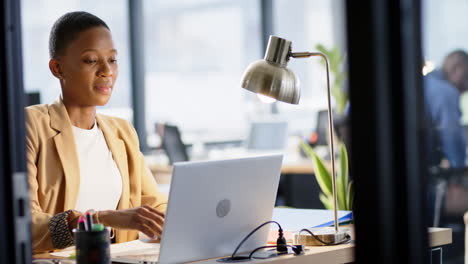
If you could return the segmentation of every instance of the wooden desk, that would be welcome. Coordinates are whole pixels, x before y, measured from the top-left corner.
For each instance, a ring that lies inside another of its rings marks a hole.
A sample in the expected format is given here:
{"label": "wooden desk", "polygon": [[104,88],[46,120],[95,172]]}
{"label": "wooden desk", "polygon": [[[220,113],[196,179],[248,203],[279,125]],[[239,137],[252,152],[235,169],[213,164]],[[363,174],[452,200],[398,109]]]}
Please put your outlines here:
{"label": "wooden desk", "polygon": [[[283,154],[283,161],[281,173],[284,174],[313,174],[314,172],[313,166],[311,160],[302,156],[299,151],[298,143],[296,142],[283,151],[254,151],[241,148],[229,148],[214,151],[210,154],[204,155],[202,159],[207,159],[238,158],[267,154],[271,154],[275,153],[279,154]],[[145,156],[146,163],[157,179],[161,175],[172,174],[172,166],[167,165],[168,159],[164,153],[160,152],[161,153],[155,153]],[[196,157],[195,160],[199,160]]]}
{"label": "wooden desk", "polygon": [[[290,254],[269,259],[255,259],[251,261],[239,263],[285,263],[291,264],[318,263],[325,263],[329,264],[334,263],[348,263],[354,261],[354,244],[344,244],[346,245],[329,246],[307,247],[307,252],[303,255],[295,256]],[[217,259],[213,259],[202,261],[192,262],[199,264],[211,264],[218,263]]]}
{"label": "wooden desk", "polygon": [[[313,174],[314,172],[312,161],[306,159],[303,159],[292,162],[287,162],[282,164],[281,173],[285,175],[288,174]],[[159,184],[166,184],[170,183],[170,178],[172,174],[172,166],[164,164],[149,164],[148,166]]]}
{"label": "wooden desk", "polygon": [[285,175],[290,174],[313,174],[314,172],[313,166],[311,160],[302,160],[295,163],[289,163],[283,164],[282,168],[281,169],[281,173]]}
{"label": "wooden desk", "polygon": [[[258,260],[257,259],[247,262],[241,262],[244,263],[286,263],[290,264],[309,263],[345,263],[354,262],[354,251],[355,243],[348,244],[333,246],[326,246],[306,247],[307,251],[304,255],[295,256],[291,254],[286,255],[270,259]],[[452,230],[449,228],[429,228],[429,245],[431,248],[438,247],[452,243]],[[216,259],[193,262],[199,264],[211,264],[218,263]],[[352,238],[353,234],[351,234]]]}
{"label": "wooden desk", "polygon": [[[326,246],[306,247],[307,251],[304,255],[296,256],[291,254],[264,260],[257,259],[247,262],[241,262],[244,263],[284,263],[286,262],[290,264],[301,263],[348,263],[354,261],[354,243],[334,246]],[[432,248],[450,244],[452,243],[452,230],[449,228],[429,228],[429,246]],[[216,260],[220,258],[218,258],[194,262],[192,263],[207,264],[220,264]],[[40,254],[33,255],[33,258],[58,258],[46,253]],[[351,233],[352,238],[355,236]]]}

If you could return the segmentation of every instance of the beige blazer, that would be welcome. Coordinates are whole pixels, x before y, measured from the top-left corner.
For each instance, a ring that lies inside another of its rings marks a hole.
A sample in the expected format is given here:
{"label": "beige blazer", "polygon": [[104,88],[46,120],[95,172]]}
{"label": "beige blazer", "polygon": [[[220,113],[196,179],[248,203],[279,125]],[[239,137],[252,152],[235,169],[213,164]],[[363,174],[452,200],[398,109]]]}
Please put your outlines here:
{"label": "beige blazer", "polygon": [[[38,105],[27,107],[25,111],[26,116],[27,144],[27,164],[32,216],[32,236],[34,253],[54,250],[49,230],[49,221],[54,215],[74,208],[79,190],[80,176],[77,153],[71,123],[66,109],[60,99],[49,105]],[[130,123],[122,119],[101,115],[96,116],[97,123],[103,132],[104,136],[122,177],[122,194],[117,209],[124,209],[147,205],[153,206],[164,211],[166,208],[167,196],[161,193],[150,171],[145,164],[143,156],[139,149],[139,141],[135,130]],[[116,243],[137,239],[138,232],[129,230],[116,230]]]}

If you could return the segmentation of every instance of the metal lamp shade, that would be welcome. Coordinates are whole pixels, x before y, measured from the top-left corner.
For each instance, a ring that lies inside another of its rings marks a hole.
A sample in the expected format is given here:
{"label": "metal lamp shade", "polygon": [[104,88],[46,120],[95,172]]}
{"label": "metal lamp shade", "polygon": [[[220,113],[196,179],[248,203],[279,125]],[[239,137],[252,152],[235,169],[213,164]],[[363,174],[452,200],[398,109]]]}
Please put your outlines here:
{"label": "metal lamp shade", "polygon": [[241,83],[241,87],[253,92],[267,96],[286,103],[295,104],[299,103],[300,96],[299,81],[293,72],[284,66],[276,65],[265,60],[259,60],[250,64],[244,72]]}
{"label": "metal lamp shade", "polygon": [[244,73],[241,83],[241,87],[253,92],[267,96],[286,103],[295,104],[299,103],[300,96],[299,81],[293,72],[286,67],[291,53],[291,41],[274,36],[270,36],[269,41],[265,55],[264,60],[259,60],[254,62],[249,65]]}

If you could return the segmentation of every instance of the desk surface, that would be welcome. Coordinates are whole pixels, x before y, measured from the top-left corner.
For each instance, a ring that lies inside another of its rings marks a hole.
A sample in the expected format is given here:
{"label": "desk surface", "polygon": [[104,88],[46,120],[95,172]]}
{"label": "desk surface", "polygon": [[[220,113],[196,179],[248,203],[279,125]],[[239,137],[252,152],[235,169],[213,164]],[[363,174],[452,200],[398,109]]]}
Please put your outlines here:
{"label": "desk surface", "polygon": [[[313,165],[311,160],[297,155],[291,156],[292,155],[286,156],[285,154],[283,161],[281,172],[283,174],[313,174],[314,172]],[[172,173],[172,166],[164,162],[160,162],[157,157],[153,156],[146,156],[146,161],[148,166],[158,181],[158,183],[164,184],[170,182],[170,177]],[[219,156],[214,158],[229,158],[244,157],[252,155],[263,154],[260,152],[254,152],[252,153],[237,153],[233,155]],[[162,178],[162,182],[160,182]]]}
{"label": "desk surface", "polygon": [[[306,247],[307,250],[305,254],[300,256],[287,255],[265,260],[254,260],[247,262],[241,262],[244,263],[284,263],[286,260],[288,264],[303,263],[348,263],[354,261],[354,244],[343,244],[345,245],[329,246]],[[429,247],[437,247],[453,243],[452,242],[452,230],[449,228],[429,228]],[[209,264],[220,263],[216,261],[219,258],[212,259],[194,262],[192,263]],[[47,253],[42,254],[37,254],[32,257],[34,258],[56,258]],[[355,235],[351,234],[352,238]]]}
{"label": "desk surface", "polygon": [[[305,159],[292,163],[285,163],[282,165],[281,172],[283,174],[313,174],[314,170],[313,168],[312,161]],[[149,164],[148,166],[154,175],[157,176],[161,174],[172,174],[172,166],[165,164]]]}
{"label": "desk surface", "polygon": [[[354,243],[348,244],[333,246],[326,246],[306,247],[307,251],[304,255],[296,256],[290,254],[270,259],[262,260],[255,260],[241,263],[283,263],[287,262],[288,264],[305,263],[345,263],[354,262]],[[430,247],[437,247],[453,243],[452,242],[452,230],[449,228],[429,228],[429,243]],[[205,264],[211,264],[218,263],[216,259],[207,260],[194,262],[194,263]]]}

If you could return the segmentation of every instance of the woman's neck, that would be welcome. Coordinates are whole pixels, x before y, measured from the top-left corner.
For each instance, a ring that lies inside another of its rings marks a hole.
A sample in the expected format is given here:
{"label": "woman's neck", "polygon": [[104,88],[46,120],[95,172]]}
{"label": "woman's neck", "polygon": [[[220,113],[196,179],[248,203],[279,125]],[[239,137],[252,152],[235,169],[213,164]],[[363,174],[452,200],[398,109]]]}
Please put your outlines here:
{"label": "woman's neck", "polygon": [[95,123],[96,113],[96,107],[94,106],[85,107],[74,105],[67,104],[64,100],[64,104],[66,108],[72,125],[79,128],[86,129],[92,129]]}

